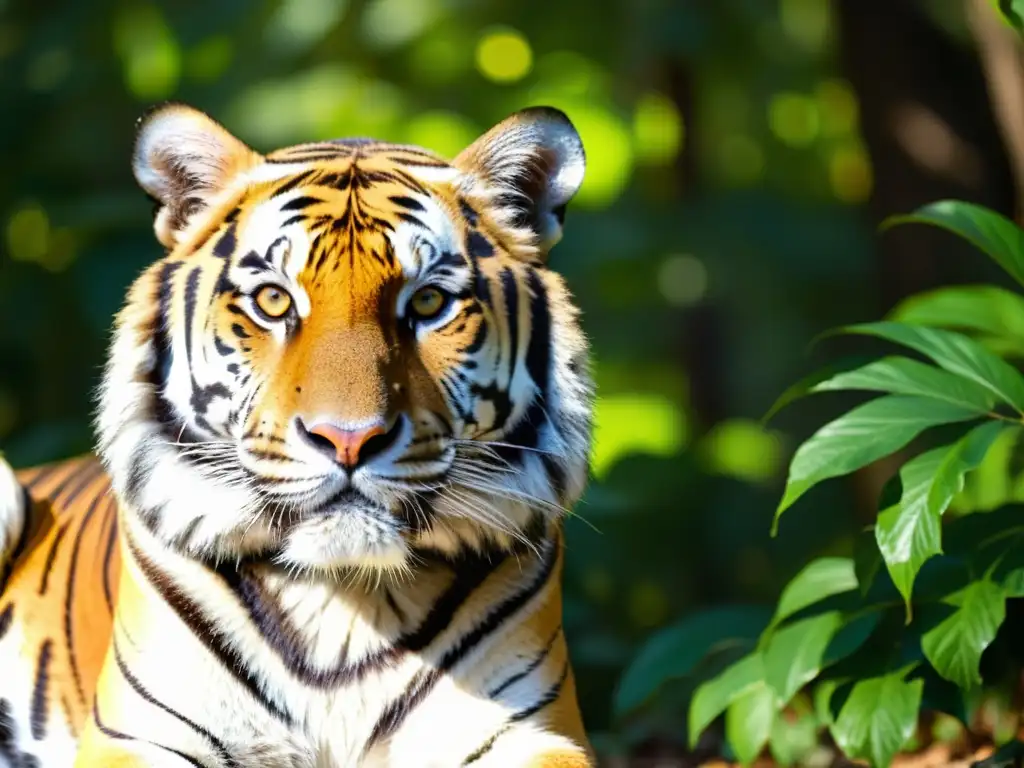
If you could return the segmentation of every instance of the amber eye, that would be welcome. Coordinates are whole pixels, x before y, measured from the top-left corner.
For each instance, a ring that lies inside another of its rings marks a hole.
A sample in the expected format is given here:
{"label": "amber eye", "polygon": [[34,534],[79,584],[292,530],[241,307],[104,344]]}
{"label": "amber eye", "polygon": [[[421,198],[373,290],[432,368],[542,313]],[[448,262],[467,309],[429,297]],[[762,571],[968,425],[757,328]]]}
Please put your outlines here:
{"label": "amber eye", "polygon": [[259,289],[255,295],[255,305],[263,315],[270,319],[281,319],[292,307],[293,302],[290,295],[282,289],[272,285],[268,285]]}
{"label": "amber eye", "polygon": [[410,303],[411,312],[417,319],[426,320],[432,319],[441,313],[448,302],[448,296],[438,288],[432,287],[423,287],[412,296]]}

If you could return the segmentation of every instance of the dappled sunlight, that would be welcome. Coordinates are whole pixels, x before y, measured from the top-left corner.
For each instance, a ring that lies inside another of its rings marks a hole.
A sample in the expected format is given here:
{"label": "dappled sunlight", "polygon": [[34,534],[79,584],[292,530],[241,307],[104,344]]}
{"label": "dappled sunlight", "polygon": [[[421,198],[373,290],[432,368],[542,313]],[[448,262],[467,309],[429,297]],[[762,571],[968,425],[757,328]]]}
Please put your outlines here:
{"label": "dappled sunlight", "polygon": [[630,393],[599,396],[596,404],[594,437],[591,461],[592,474],[600,480],[616,462],[625,456],[636,453],[664,456],[672,456],[682,448],[687,438],[688,425],[685,415],[676,403],[664,396],[645,393]]}
{"label": "dappled sunlight", "polygon": [[114,46],[121,59],[125,83],[129,90],[140,100],[162,99],[171,96],[177,88],[182,68],[182,52],[178,41],[158,7],[145,2],[123,6],[113,23]]}
{"label": "dappled sunlight", "polygon": [[477,44],[475,57],[478,70],[485,78],[498,83],[508,83],[520,80],[531,71],[533,56],[529,42],[521,32],[511,28],[499,27],[486,30],[481,36]]}

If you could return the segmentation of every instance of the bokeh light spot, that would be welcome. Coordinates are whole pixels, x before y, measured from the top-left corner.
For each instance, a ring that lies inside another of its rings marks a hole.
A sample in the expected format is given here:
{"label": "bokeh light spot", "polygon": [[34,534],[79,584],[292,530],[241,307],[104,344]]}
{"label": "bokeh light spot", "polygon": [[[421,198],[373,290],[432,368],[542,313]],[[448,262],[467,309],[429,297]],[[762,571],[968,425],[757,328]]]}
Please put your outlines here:
{"label": "bokeh light spot", "polygon": [[532,66],[532,51],[528,41],[519,31],[509,28],[496,28],[487,31],[479,40],[476,50],[476,64],[482,75],[493,82],[508,83],[518,81],[528,74]]}
{"label": "bokeh light spot", "polygon": [[219,35],[210,37],[202,41],[191,50],[186,58],[186,72],[189,77],[196,80],[207,82],[217,79],[226,71],[231,62],[233,54],[233,43],[228,37]]}
{"label": "bokeh light spot", "polygon": [[283,0],[267,22],[264,37],[272,47],[287,53],[304,51],[325,37],[343,17],[349,5],[348,0]]}
{"label": "bokeh light spot", "polygon": [[392,48],[408,43],[425,31],[438,15],[440,10],[438,0],[372,0],[366,8],[362,20],[363,31],[370,43],[380,48]]}
{"label": "bokeh light spot", "polygon": [[50,224],[46,213],[38,204],[28,203],[13,213],[7,222],[6,233],[7,248],[13,260],[28,262],[38,262],[45,256],[50,243]]}
{"label": "bokeh light spot", "polygon": [[640,98],[636,106],[633,123],[633,130],[638,161],[654,164],[665,163],[675,158],[682,146],[684,131],[682,119],[675,105],[668,97],[658,93],[649,93]]}
{"label": "bokeh light spot", "polygon": [[116,17],[114,23],[114,47],[121,59],[125,83],[131,93],[139,99],[148,100],[168,97],[177,89],[182,63],[181,51],[177,41],[159,9],[150,4],[138,3],[125,6]]}
{"label": "bokeh light spot", "polygon": [[633,166],[633,153],[631,136],[624,123],[613,112],[585,106],[569,109],[569,115],[580,134],[587,153],[587,168],[583,183],[574,201],[576,205],[598,208],[610,205],[622,192],[629,180]]}
{"label": "bokeh light spot", "polygon": [[660,292],[669,303],[678,306],[686,306],[694,304],[705,296],[708,284],[707,270],[703,263],[691,254],[668,256],[659,267],[657,280]]}
{"label": "bokeh light spot", "polygon": [[817,51],[822,49],[828,38],[830,22],[830,4],[822,0],[780,0],[779,11],[779,23],[789,39],[810,51]]}
{"label": "bokeh light spot", "polygon": [[475,140],[480,132],[470,121],[458,114],[442,111],[431,111],[417,115],[410,119],[406,127],[405,141],[436,152],[442,156],[451,159]]}
{"label": "bokeh light spot", "polygon": [[778,94],[772,98],[769,107],[769,125],[773,134],[782,142],[793,147],[807,146],[818,136],[820,125],[817,104],[813,99],[801,94],[787,92]]}
{"label": "bokeh light spot", "polygon": [[683,412],[675,402],[661,395],[645,393],[626,393],[599,397],[596,403],[594,441],[591,464],[594,477],[602,478],[619,459],[627,455],[638,453],[660,456],[673,456],[684,444],[687,434],[687,424]]}
{"label": "bokeh light spot", "polygon": [[537,102],[546,102],[554,98],[576,98],[585,97],[592,101],[606,98],[609,79],[608,73],[598,64],[575,51],[561,50],[546,53],[538,60],[535,72],[537,83],[531,89],[531,99]]}
{"label": "bokeh light spot", "polygon": [[420,81],[433,84],[444,84],[453,82],[473,67],[473,56],[472,41],[465,32],[446,24],[416,42],[410,52],[410,70],[413,77]]}
{"label": "bokeh light spot", "polygon": [[873,185],[873,174],[869,160],[865,152],[860,148],[844,147],[833,152],[828,163],[829,180],[835,196],[844,203],[857,204],[866,201],[870,196]]}
{"label": "bokeh light spot", "polygon": [[816,89],[816,93],[821,121],[821,128],[824,135],[841,137],[854,133],[857,129],[859,118],[859,110],[857,100],[853,89],[846,81],[834,79],[821,82]]}
{"label": "bokeh light spot", "polygon": [[778,437],[767,431],[756,422],[742,419],[734,419],[721,422],[714,427],[704,439],[703,448],[711,469],[717,473],[753,482],[762,482],[775,476],[782,463],[782,448]]}

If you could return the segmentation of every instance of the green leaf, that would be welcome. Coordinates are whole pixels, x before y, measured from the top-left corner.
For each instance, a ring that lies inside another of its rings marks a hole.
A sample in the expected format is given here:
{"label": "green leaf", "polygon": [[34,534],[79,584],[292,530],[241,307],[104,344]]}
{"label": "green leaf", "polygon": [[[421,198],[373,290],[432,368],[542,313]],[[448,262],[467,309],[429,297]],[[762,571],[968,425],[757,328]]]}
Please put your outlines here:
{"label": "green leaf", "polygon": [[760,606],[728,606],[705,611],[686,617],[681,621],[658,632],[648,640],[636,655],[620,680],[614,699],[614,712],[620,716],[638,707],[665,682],[691,674],[701,660],[724,643],[748,641],[752,645],[768,623],[769,613]]}
{"label": "green leaf", "polygon": [[762,425],[766,425],[777,413],[796,400],[809,394],[815,386],[839,373],[863,366],[873,359],[862,355],[836,361],[810,374],[787,388],[776,400],[761,420]]}
{"label": "green leaf", "polygon": [[927,658],[939,674],[963,688],[969,688],[982,682],[979,669],[982,653],[994,639],[999,627],[1005,618],[1005,596],[1001,587],[986,578],[972,583],[942,601],[958,610],[922,636],[922,648]]}
{"label": "green leaf", "polygon": [[818,724],[813,714],[809,712],[801,714],[794,720],[776,716],[773,721],[769,741],[770,750],[777,763],[782,766],[790,766],[798,763],[806,764],[808,756],[818,747]]}
{"label": "green leaf", "polygon": [[1024,30],[1024,0],[994,0],[993,4],[998,9],[1005,21],[1019,32]]}
{"label": "green leaf", "polygon": [[[961,201],[945,200],[927,204],[911,214],[891,217],[884,222],[881,228],[886,229],[895,225],[907,223],[924,223],[944,228],[967,240],[995,261],[1018,282],[1024,285],[1024,232],[1009,219],[994,211],[978,205]],[[1002,0],[999,7],[1014,14],[1019,10],[1012,7],[1015,3]]]}
{"label": "green leaf", "polygon": [[965,335],[946,330],[888,322],[877,322],[844,327],[841,332],[876,336],[911,348],[927,356],[945,370],[971,380],[990,390],[1002,401],[1012,406],[1019,412],[1024,413],[1024,377],[1012,366]]}
{"label": "green leaf", "polygon": [[857,588],[857,581],[854,571],[854,564],[852,558],[834,557],[823,557],[813,561],[803,568],[784,588],[777,605],[771,624],[774,627],[789,617],[808,606],[834,595],[850,591]]}
{"label": "green leaf", "polygon": [[700,736],[707,727],[740,696],[758,684],[763,684],[763,661],[760,653],[752,653],[733,664],[716,677],[703,683],[696,691],[690,705],[688,723],[689,739],[691,748],[695,745]]}
{"label": "green leaf", "polygon": [[873,610],[854,617],[843,616],[844,623],[827,647],[822,663],[822,667],[830,666],[848,657],[861,648],[879,625],[881,621],[881,611]]}
{"label": "green leaf", "polygon": [[905,395],[918,395],[930,397],[983,413],[991,411],[994,405],[994,397],[988,389],[972,381],[915,360],[903,357],[886,357],[854,370],[840,373],[812,387],[811,392],[846,390],[880,391]]}
{"label": "green leaf", "polygon": [[854,542],[854,551],[853,556],[856,579],[861,596],[866,596],[873,585],[883,563],[874,535],[873,527],[861,531],[857,536]]}
{"label": "green leaf", "polygon": [[748,765],[756,759],[769,738],[776,713],[774,694],[763,682],[759,682],[737,697],[729,706],[726,713],[726,737],[741,764]]}
{"label": "green leaf", "polygon": [[822,681],[814,687],[813,700],[814,709],[817,719],[822,723],[831,727],[834,723],[834,717],[832,709],[832,699],[841,682],[837,680],[830,679]]}
{"label": "green leaf", "polygon": [[776,694],[779,706],[785,706],[802,687],[816,677],[822,666],[825,652],[842,623],[842,615],[837,610],[795,622],[775,631],[764,651],[764,670],[766,683]]}
{"label": "green leaf", "polygon": [[941,517],[956,494],[962,490],[966,473],[976,468],[995,439],[1006,426],[998,422],[989,422],[976,427],[957,443],[929,451],[907,462],[900,471],[903,491],[899,502],[879,513],[875,529],[875,535],[879,550],[895,585],[906,602],[909,620],[910,602],[914,581],[923,564],[930,558],[942,552],[940,526]]}
{"label": "green leaf", "polygon": [[890,765],[892,758],[913,734],[921,701],[924,682],[920,679],[909,682],[903,680],[904,670],[859,681],[854,686],[831,728],[832,733],[839,747],[848,757],[866,759],[876,768]]}
{"label": "green leaf", "polygon": [[1024,338],[1024,297],[1000,287],[987,285],[965,285],[948,287],[913,295],[905,299],[892,310],[887,318],[891,321],[935,327],[965,329],[996,337]]}
{"label": "green leaf", "polygon": [[887,395],[865,403],[821,428],[798,448],[790,465],[785,494],[777,509],[773,529],[774,534],[780,515],[809,489],[823,480],[852,472],[903,447],[924,430],[937,425],[977,418],[979,411],[919,396]]}

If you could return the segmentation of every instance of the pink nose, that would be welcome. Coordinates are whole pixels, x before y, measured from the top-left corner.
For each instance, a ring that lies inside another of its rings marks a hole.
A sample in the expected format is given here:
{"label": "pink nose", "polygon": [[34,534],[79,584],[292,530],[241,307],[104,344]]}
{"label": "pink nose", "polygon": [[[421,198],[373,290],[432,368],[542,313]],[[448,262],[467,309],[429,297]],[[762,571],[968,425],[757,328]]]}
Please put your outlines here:
{"label": "pink nose", "polygon": [[307,430],[314,443],[326,453],[330,454],[337,463],[349,469],[354,468],[359,461],[360,453],[371,438],[385,434],[385,430],[383,424],[376,424],[363,428],[352,430],[344,429],[326,422],[313,425]]}

